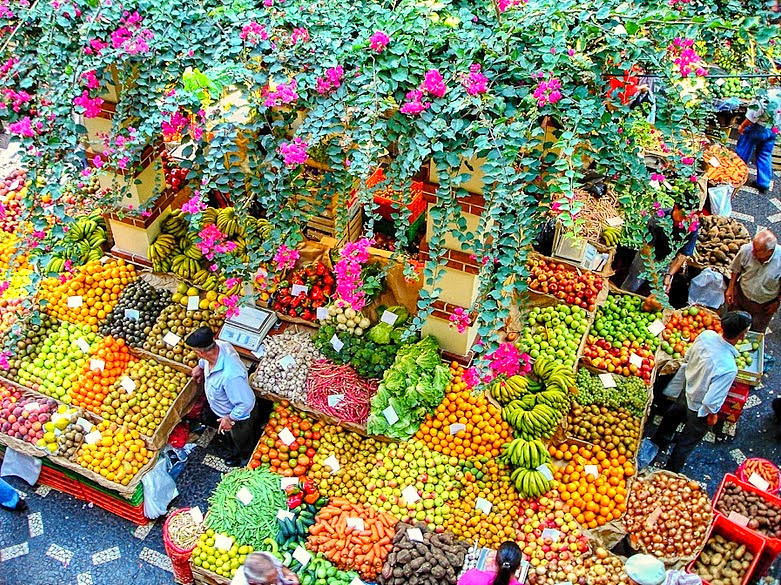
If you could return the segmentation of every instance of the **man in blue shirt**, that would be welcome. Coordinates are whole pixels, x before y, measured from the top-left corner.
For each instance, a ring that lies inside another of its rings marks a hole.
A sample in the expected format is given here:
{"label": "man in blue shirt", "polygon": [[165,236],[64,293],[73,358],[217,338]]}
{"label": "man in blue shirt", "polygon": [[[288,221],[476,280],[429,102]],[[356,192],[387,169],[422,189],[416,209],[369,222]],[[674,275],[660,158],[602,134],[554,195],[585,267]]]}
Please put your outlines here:
{"label": "man in blue shirt", "polygon": [[202,381],[209,406],[219,420],[218,433],[228,433],[233,443],[226,461],[229,466],[236,466],[245,464],[255,446],[260,430],[258,423],[260,410],[254,394],[248,383],[247,372],[236,351],[230,343],[215,340],[213,333],[208,327],[201,327],[189,335],[185,341],[194,351],[199,359],[199,363],[192,371],[193,378],[198,382]]}
{"label": "man in blue shirt", "polygon": [[676,401],[664,416],[653,439],[660,449],[660,453],[665,450],[680,423],[685,421],[684,429],[678,438],[665,469],[674,472],[680,472],[689,456],[707,432],[708,428],[716,423],[718,414],[738,373],[735,357],[739,354],[734,346],[743,339],[751,326],[751,315],[742,311],[734,311],[726,314],[722,321],[722,336],[710,330],[701,333],[688,350],[680,369],[669,383],[665,393],[674,396],[676,392],[680,392]]}

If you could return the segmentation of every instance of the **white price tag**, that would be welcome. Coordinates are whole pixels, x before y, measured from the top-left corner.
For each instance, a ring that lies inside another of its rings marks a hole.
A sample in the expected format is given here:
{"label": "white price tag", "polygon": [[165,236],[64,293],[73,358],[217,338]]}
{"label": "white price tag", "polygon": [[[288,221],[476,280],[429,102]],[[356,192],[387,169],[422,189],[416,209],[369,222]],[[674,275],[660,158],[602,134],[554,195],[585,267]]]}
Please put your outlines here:
{"label": "white price tag", "polygon": [[197,506],[190,509],[190,515],[193,521],[198,525],[202,523],[204,519],[203,515],[199,507]]}
{"label": "white price tag", "polygon": [[90,433],[88,432],[92,431],[94,425],[89,421],[81,417],[79,417],[76,422],[77,425],[80,425],[85,433]]}
{"label": "white price tag", "polygon": [[618,36],[626,36],[628,31],[627,30],[622,24],[618,24],[620,25],[615,26],[613,30],[614,34]]}
{"label": "white price tag", "polygon": [[100,262],[101,264],[105,264],[107,262],[111,259],[109,256],[105,256],[105,255],[100,258]]}
{"label": "white price tag", "polygon": [[140,317],[140,313],[138,310],[134,309],[125,309],[124,311],[124,315],[126,319],[135,320],[133,321],[138,321]]}
{"label": "white price tag", "polygon": [[464,424],[460,423],[454,423],[449,425],[449,432],[451,435],[455,435],[460,431],[464,431],[466,428]]}
{"label": "white price tag", "polygon": [[296,517],[290,511],[286,510],[279,510],[276,516],[278,519],[283,520],[290,519],[288,520],[292,520]]}
{"label": "white price tag", "polygon": [[584,466],[584,471],[587,475],[591,475],[596,479],[600,476],[598,465],[589,464]]}
{"label": "white price tag", "polygon": [[719,159],[714,156],[715,157],[710,157],[709,161],[708,161],[711,166],[717,168],[721,166]]}
{"label": "white price tag", "polygon": [[253,495],[246,487],[242,487],[236,494],[236,498],[245,506],[249,504],[253,499]]}
{"label": "white price tag", "polygon": [[652,335],[657,336],[661,334],[665,327],[664,323],[658,319],[654,321],[648,326],[648,330]]}
{"label": "white price tag", "polygon": [[656,190],[659,190],[661,187],[661,185],[659,181],[655,180],[653,180],[649,181],[649,183],[652,188]]}
{"label": "white price tag", "polygon": [[536,469],[549,481],[553,480],[553,474],[550,468],[547,464],[542,464]]}
{"label": "white price tag", "polygon": [[288,355],[281,357],[278,363],[283,369],[287,370],[293,367],[296,363],[295,359],[292,355]]}
{"label": "white price tag", "polygon": [[407,529],[406,533],[410,541],[415,542],[424,542],[423,534],[420,529],[415,527],[412,527]]}
{"label": "white price tag", "polygon": [[78,308],[82,306],[83,300],[82,296],[69,296],[67,299],[67,304],[68,308]]}
{"label": "white price tag", "polygon": [[487,515],[490,514],[492,507],[492,503],[489,501],[481,497],[477,497],[475,504],[475,509],[479,510]]}
{"label": "white price tag", "polygon": [[349,585],[366,585],[366,583],[356,576],[353,579],[350,583]]}
{"label": "white price tag", "polygon": [[29,412],[35,411],[39,411],[40,410],[40,406],[38,402],[36,401],[31,401],[33,402],[28,402],[23,408],[23,410],[27,410]]}
{"label": "white price tag", "polygon": [[187,307],[187,311],[195,311],[199,309],[200,303],[200,297],[197,295],[188,296]]}
{"label": "white price tag", "polygon": [[748,480],[749,484],[750,483],[759,489],[763,491],[767,491],[769,486],[769,482],[757,473],[752,473]]}
{"label": "white price tag", "polygon": [[336,394],[328,396],[327,400],[328,402],[328,406],[333,408],[334,407],[340,403],[344,398],[344,394]]}
{"label": "white price tag", "polygon": [[721,78],[717,78],[719,79],[716,79],[715,83],[717,86],[721,86],[725,84],[725,79]]}
{"label": "white price tag", "polygon": [[404,488],[401,493],[404,499],[408,505],[412,505],[421,499],[419,494],[415,487],[410,485]]}
{"label": "white price tag", "polygon": [[651,513],[646,520],[646,528],[651,530],[656,523],[662,514],[663,510],[660,506],[657,506]]}
{"label": "white price tag", "polygon": [[336,352],[340,352],[343,347],[344,347],[344,343],[340,340],[336,334],[334,334],[331,339],[330,342],[333,348]]}
{"label": "white price tag", "polygon": [[95,444],[101,440],[102,436],[100,432],[96,430],[85,435],[84,440],[87,444]]}
{"label": "white price tag", "polygon": [[604,374],[599,374],[599,378],[605,388],[613,388],[617,386],[617,385],[611,373],[602,373]]}
{"label": "white price tag", "polygon": [[102,372],[104,370],[105,366],[105,361],[100,359],[91,359],[90,362],[90,370],[94,371],[98,371]]}
{"label": "white price tag", "polygon": [[292,556],[296,560],[304,567],[311,561],[312,555],[301,546],[298,546],[294,551]]}
{"label": "white price tag", "polygon": [[261,344],[258,349],[257,351],[252,352],[252,353],[256,358],[260,359],[265,355],[266,351],[265,345]]}
{"label": "white price tag", "polygon": [[180,341],[181,337],[169,331],[169,332],[165,334],[162,341],[171,347],[175,347]]}
{"label": "white price tag", "polygon": [[90,349],[90,347],[86,340],[84,338],[80,338],[75,341],[75,345],[84,353],[89,353]]}
{"label": "white price tag", "polygon": [[396,423],[399,419],[397,414],[390,404],[387,408],[382,411],[384,416],[389,424],[392,425]]}
{"label": "white price tag", "polygon": [[281,486],[282,490],[286,490],[289,487],[293,486],[297,486],[299,482],[299,478],[295,477],[281,477]]}
{"label": "white price tag", "polygon": [[233,538],[222,534],[216,534],[214,546],[216,549],[228,551],[232,548],[233,544]]}
{"label": "white price tag", "polygon": [[318,307],[316,310],[316,318],[319,320],[324,320],[329,318],[329,312],[327,308],[325,307]]}
{"label": "white price tag", "polygon": [[623,225],[624,223],[624,219],[620,217],[616,217],[608,218],[606,221],[607,224],[612,227],[618,227]]}
{"label": "white price tag", "polygon": [[634,353],[631,353],[629,357],[629,363],[638,367],[642,367],[643,363],[643,358],[638,355]]}
{"label": "white price tag", "polygon": [[749,518],[735,511],[731,511],[728,516],[728,520],[729,520],[741,526],[747,526],[748,522],[749,522]]}
{"label": "white price tag", "polygon": [[302,293],[306,295],[308,291],[309,290],[307,286],[297,284],[293,284],[292,287],[292,296],[296,297],[297,296]]}
{"label": "white price tag", "polygon": [[324,460],[323,463],[324,466],[328,466],[331,470],[332,475],[336,473],[340,470],[340,466],[338,461],[335,456],[332,454]]}
{"label": "white price tag", "polygon": [[365,530],[365,525],[363,519],[358,517],[348,517],[346,520],[346,526],[354,528],[357,531],[361,531]]}
{"label": "white price tag", "polygon": [[289,429],[286,427],[281,430],[278,436],[280,440],[284,444],[289,447],[296,439],[296,438]]}
{"label": "white price tag", "polygon": [[136,388],[136,384],[131,378],[127,376],[123,376],[120,380],[120,386],[128,393],[132,393]]}
{"label": "white price tag", "polygon": [[381,317],[381,321],[387,324],[393,326],[396,322],[399,316],[394,313],[386,310]]}
{"label": "white price tag", "polygon": [[670,182],[666,180],[661,184],[668,190],[672,190],[673,188],[672,184],[670,183],[668,183]]}
{"label": "white price tag", "polygon": [[542,539],[549,538],[554,542],[558,542],[561,536],[561,532],[559,530],[550,528],[545,528],[542,532]]}

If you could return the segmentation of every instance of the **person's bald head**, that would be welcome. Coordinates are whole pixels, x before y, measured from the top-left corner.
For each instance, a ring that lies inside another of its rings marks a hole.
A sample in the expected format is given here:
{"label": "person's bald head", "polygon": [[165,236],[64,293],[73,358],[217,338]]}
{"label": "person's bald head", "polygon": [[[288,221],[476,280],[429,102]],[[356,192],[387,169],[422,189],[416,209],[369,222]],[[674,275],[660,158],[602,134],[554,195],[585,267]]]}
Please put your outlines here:
{"label": "person's bald head", "polygon": [[778,242],[777,238],[772,231],[766,229],[757,233],[752,242],[752,251],[755,258],[759,261],[763,263],[768,261],[772,255]]}

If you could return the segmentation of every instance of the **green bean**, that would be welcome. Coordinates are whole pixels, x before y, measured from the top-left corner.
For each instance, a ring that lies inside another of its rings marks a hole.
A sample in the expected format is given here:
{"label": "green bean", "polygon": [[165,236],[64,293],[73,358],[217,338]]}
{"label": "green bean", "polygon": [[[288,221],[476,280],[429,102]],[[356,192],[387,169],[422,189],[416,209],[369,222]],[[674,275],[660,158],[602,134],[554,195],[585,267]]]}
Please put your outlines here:
{"label": "green bean", "polygon": [[[254,470],[237,470],[225,475],[209,499],[209,512],[206,518],[207,526],[217,531],[224,532],[234,537],[238,543],[251,546],[256,550],[262,550],[267,547],[262,542],[268,538],[275,539],[279,530],[276,515],[280,509],[286,509],[286,498],[280,487],[280,477],[269,471],[267,467],[261,467]],[[247,506],[238,501],[237,494],[242,488],[246,488],[253,497]]]}

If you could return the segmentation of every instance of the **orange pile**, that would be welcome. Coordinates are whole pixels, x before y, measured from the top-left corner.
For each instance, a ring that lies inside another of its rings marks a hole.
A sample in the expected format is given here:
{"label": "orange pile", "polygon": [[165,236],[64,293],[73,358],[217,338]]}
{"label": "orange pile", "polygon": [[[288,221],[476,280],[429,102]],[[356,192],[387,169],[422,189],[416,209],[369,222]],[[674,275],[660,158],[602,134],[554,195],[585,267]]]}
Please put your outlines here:
{"label": "orange pile", "polygon": [[[462,459],[483,455],[498,457],[502,451],[502,446],[512,440],[512,430],[502,418],[500,409],[491,404],[484,394],[472,394],[463,380],[464,368],[455,362],[450,365],[451,380],[446,389],[445,397],[433,414],[422,423],[415,437],[433,450]],[[450,428],[451,424],[463,424],[466,428],[451,435]]]}
{"label": "orange pile", "polygon": [[[62,320],[74,323],[83,323],[89,325],[94,332],[98,332],[98,323],[104,320],[116,304],[125,286],[136,279],[135,269],[120,259],[107,261],[104,265],[97,261],[92,261],[79,268],[77,273],[69,280],[62,282],[58,279],[48,279],[41,282],[40,293],[46,303],[43,307],[47,313]],[[82,297],[81,307],[68,307],[68,297]]]}
{"label": "orange pile", "polygon": [[[131,361],[132,357],[123,339],[109,336],[101,340],[83,367],[79,377],[75,380],[69,391],[71,399],[71,404],[83,407],[96,413],[101,413],[101,406],[108,393],[111,392],[115,383]],[[103,370],[91,368],[94,360],[101,360],[105,363]]]}
{"label": "orange pile", "polygon": [[[554,468],[554,475],[561,499],[568,503],[572,514],[580,525],[589,528],[596,528],[621,517],[626,510],[627,488],[627,479],[636,473],[633,464],[615,450],[608,453],[598,446],[580,447],[574,444],[565,443],[556,447],[549,446],[550,457],[567,462],[564,467]],[[585,465],[597,465],[599,472],[599,477],[595,479],[585,471]]]}
{"label": "orange pile", "polygon": [[101,433],[102,437],[96,444],[83,443],[76,455],[77,462],[84,467],[103,476],[108,480],[126,486],[138,472],[153,456],[154,452],[147,449],[145,443],[137,430],[130,430],[125,426],[120,427],[115,423],[108,421],[103,421],[95,428]]}
{"label": "orange pile", "polygon": [[[509,469],[506,465],[498,463],[494,460],[483,457],[470,463],[474,469],[465,473],[460,479],[462,490],[459,498],[442,506],[441,513],[444,519],[444,529],[451,532],[458,538],[472,543],[477,539],[479,546],[496,548],[507,540],[516,541],[516,527],[519,496],[509,477]],[[475,508],[478,496],[492,503],[491,512],[487,515]]]}

